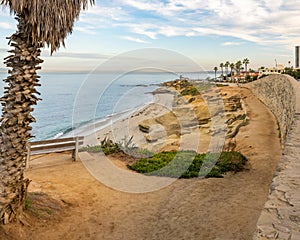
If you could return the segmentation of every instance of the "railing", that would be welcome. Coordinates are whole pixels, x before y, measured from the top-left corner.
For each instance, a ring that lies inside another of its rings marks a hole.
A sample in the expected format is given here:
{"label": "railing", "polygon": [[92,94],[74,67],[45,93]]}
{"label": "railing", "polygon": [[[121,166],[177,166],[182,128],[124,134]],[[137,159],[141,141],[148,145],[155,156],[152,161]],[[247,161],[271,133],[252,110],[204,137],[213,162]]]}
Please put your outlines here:
{"label": "railing", "polygon": [[44,154],[58,152],[71,151],[72,149],[72,158],[73,158],[75,162],[78,158],[78,151],[79,147],[83,145],[83,143],[84,137],[81,136],[79,137],[62,138],[47,140],[32,142],[28,142],[27,147],[26,168],[29,168],[29,164],[30,156]]}

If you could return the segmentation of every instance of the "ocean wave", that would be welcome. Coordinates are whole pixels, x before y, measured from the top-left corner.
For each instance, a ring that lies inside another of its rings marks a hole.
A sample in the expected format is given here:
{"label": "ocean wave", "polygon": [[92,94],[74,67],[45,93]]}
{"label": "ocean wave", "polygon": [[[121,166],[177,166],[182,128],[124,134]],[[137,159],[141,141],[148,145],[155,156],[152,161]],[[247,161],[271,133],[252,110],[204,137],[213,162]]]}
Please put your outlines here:
{"label": "ocean wave", "polygon": [[60,138],[63,134],[64,136],[64,132],[60,132],[56,134],[53,138],[55,139]]}
{"label": "ocean wave", "polygon": [[133,108],[127,109],[121,112],[117,112],[112,114],[110,114],[104,117],[96,118],[96,119],[81,123],[68,129],[71,129],[71,131],[66,132],[62,135],[60,137],[81,136],[86,136],[98,131],[104,128],[109,126],[115,122],[121,119],[124,119],[128,117],[135,112],[141,111],[143,108],[150,104],[150,102],[147,102]]}

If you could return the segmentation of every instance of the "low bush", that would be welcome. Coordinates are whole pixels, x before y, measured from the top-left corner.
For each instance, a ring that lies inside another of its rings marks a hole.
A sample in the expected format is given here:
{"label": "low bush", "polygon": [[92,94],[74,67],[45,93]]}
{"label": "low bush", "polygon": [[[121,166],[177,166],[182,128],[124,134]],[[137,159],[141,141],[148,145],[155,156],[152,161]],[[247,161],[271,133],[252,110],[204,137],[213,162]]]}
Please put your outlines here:
{"label": "low bush", "polygon": [[200,94],[197,88],[193,86],[189,86],[185,88],[180,92],[183,96],[188,95],[195,96]]}
{"label": "low bush", "polygon": [[128,165],[128,168],[137,172],[142,173],[147,175],[180,178],[207,177],[223,177],[223,174],[230,171],[237,172],[243,170],[245,163],[246,165],[247,159],[243,155],[237,152],[228,152],[216,153],[198,154],[193,151],[180,151],[178,152],[166,152],[158,153],[149,158],[145,158],[131,165]]}
{"label": "low bush", "polygon": [[154,153],[147,149],[139,148],[133,143],[133,137],[128,138],[130,139],[125,138],[121,141],[117,143],[116,143],[111,140],[107,138],[101,141],[100,145],[83,147],[79,150],[80,152],[85,151],[92,153],[102,152],[106,155],[108,155],[116,153],[123,153],[129,156],[136,158],[145,158],[150,157],[154,155]]}
{"label": "low bush", "polygon": [[101,141],[100,145],[92,146],[90,146],[84,147],[79,150],[80,152],[85,151],[92,153],[102,152],[106,155],[108,155],[117,152],[121,151],[121,150],[118,144],[106,138],[105,139]]}

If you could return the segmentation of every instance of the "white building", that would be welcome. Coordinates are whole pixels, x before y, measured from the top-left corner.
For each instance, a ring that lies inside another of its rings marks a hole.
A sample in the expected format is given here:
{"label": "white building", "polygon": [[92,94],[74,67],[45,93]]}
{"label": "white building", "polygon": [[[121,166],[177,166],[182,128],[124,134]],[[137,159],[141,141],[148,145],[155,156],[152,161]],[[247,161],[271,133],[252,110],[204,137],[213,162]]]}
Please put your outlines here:
{"label": "white building", "polygon": [[271,68],[260,68],[259,70],[259,74],[260,76],[264,74],[266,75],[273,74],[280,74],[284,72],[285,66],[281,64],[279,64],[275,67]]}
{"label": "white building", "polygon": [[300,59],[300,46],[296,46],[295,49],[295,67],[296,69],[300,68],[300,61],[299,63]]}

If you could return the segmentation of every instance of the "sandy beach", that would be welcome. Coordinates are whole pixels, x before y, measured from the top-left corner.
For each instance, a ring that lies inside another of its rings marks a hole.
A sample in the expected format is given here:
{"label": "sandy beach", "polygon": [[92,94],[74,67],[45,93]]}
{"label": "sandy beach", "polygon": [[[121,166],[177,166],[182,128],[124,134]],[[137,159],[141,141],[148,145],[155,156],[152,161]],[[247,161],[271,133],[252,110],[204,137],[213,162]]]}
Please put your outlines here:
{"label": "sandy beach", "polygon": [[[172,93],[165,93],[163,94],[155,94],[154,102],[148,105],[141,108],[124,114],[121,117],[117,116],[111,118],[108,123],[97,128],[100,129],[92,132],[94,133],[87,135],[86,130],[82,132],[85,137],[84,145],[95,145],[99,144],[99,140],[102,140],[106,137],[110,139],[115,142],[122,142],[126,138],[127,140],[130,136],[134,136],[134,142],[140,147],[147,143],[138,128],[138,124],[143,120],[156,117],[170,111],[172,103],[173,95]],[[98,126],[92,126],[94,129]]]}
{"label": "sandy beach", "polygon": [[[85,145],[93,145],[106,137],[116,142],[120,142],[126,137],[132,136],[135,144],[143,148],[151,148],[156,151],[180,149],[193,144],[197,151],[202,152],[211,148],[210,144],[214,136],[222,140],[227,147],[234,145],[235,150],[239,151],[249,159],[247,170],[235,174],[231,173],[220,179],[181,179],[174,182],[170,185],[159,190],[146,193],[135,194],[117,191],[96,180],[87,170],[81,162],[72,162],[70,154],[53,154],[32,158],[31,167],[26,173],[27,177],[32,180],[29,190],[31,199],[35,199],[40,209],[47,208],[51,213],[41,213],[34,207],[26,216],[27,227],[19,227],[19,233],[15,232],[14,225],[6,226],[0,237],[4,236],[8,239],[17,239],[17,233],[26,239],[171,239],[202,239],[213,240],[251,239],[256,227],[256,223],[262,208],[267,199],[269,186],[276,166],[281,155],[281,151],[276,122],[270,111],[245,88],[237,87],[225,87],[218,91],[221,96],[225,96],[230,99],[237,95],[243,100],[241,110],[237,110],[238,114],[243,110],[247,112],[248,124],[238,128],[238,132],[230,141],[225,137],[233,134],[228,129],[226,134],[219,129],[224,125],[223,117],[230,118],[233,113],[225,111],[225,115],[216,108],[212,107],[210,113],[216,117],[214,125],[207,125],[203,119],[202,126],[186,125],[185,118],[178,118],[181,134],[174,134],[174,129],[168,126],[176,123],[170,118],[166,125],[162,124],[154,128],[154,132],[145,133],[139,128],[140,123],[149,124],[149,121],[155,125],[174,107],[174,93],[156,93],[156,101],[125,118],[116,120],[113,125],[105,127],[85,137]],[[124,171],[126,167],[122,160],[112,157],[105,161],[111,161]],[[155,134],[160,137],[157,141]],[[192,113],[197,115],[197,110]]]}

